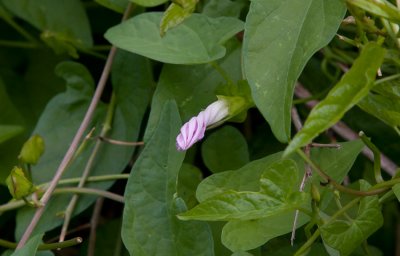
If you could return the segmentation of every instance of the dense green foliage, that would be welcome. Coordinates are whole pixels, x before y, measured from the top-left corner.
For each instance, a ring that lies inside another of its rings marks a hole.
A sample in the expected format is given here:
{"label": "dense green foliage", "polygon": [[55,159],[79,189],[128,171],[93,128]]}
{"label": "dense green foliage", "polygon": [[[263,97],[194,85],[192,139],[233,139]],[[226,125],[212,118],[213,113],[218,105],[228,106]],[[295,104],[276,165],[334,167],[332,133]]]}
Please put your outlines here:
{"label": "dense green foliage", "polygon": [[399,252],[400,180],[397,167],[400,150],[400,10],[399,1],[379,0],[173,0],[0,0],[0,129],[0,255],[43,255],[221,256],[272,255],[392,255]]}

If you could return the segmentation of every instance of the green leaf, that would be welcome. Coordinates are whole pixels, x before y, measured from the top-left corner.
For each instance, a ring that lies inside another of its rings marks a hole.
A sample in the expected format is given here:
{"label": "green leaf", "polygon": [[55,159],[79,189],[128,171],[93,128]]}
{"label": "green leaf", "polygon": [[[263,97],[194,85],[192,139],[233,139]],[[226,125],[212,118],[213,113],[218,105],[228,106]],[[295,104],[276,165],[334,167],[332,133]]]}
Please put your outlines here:
{"label": "green leaf", "polygon": [[227,17],[212,18],[199,14],[193,14],[177,27],[170,31],[163,37],[160,36],[159,27],[163,13],[145,13],[136,16],[118,25],[111,28],[106,32],[105,37],[114,45],[118,47],[147,57],[156,60],[168,63],[179,64],[193,64],[206,63],[221,58],[225,55],[226,49],[222,44],[231,37],[243,29],[243,24],[239,19]]}
{"label": "green leaf", "polygon": [[6,180],[6,183],[8,187],[10,193],[14,199],[20,199],[25,197],[31,194],[38,189],[32,184],[32,183],[26,176],[23,170],[19,167],[14,167]]}
{"label": "green leaf", "polygon": [[25,142],[18,157],[23,163],[31,164],[36,165],[43,153],[45,149],[45,143],[42,137],[38,135],[33,135]]}
{"label": "green leaf", "polygon": [[[271,239],[289,232],[292,230],[294,212],[290,212],[255,220],[243,221],[229,221],[223,229],[222,238],[224,245],[234,251],[247,250],[258,247],[267,242]],[[277,153],[258,160],[254,161],[235,171],[227,171],[209,176],[198,185],[197,196],[200,202],[228,190],[247,191],[245,190],[257,191],[261,173],[273,163],[281,160],[281,153]],[[330,148],[311,148],[311,158],[328,174],[336,181],[340,183],[347,174],[364,145],[359,139],[351,142],[340,143],[340,149]],[[326,208],[333,196],[329,189],[320,187],[321,197],[321,209]],[[298,222],[298,226],[302,225],[310,218],[300,213]],[[317,185],[320,185],[320,177],[314,174],[311,181]],[[296,183],[295,188],[297,189],[301,181],[301,176]],[[302,166],[303,162],[297,162],[297,166]]]}
{"label": "green leaf", "polygon": [[24,129],[22,126],[18,125],[0,125],[0,143],[2,143],[20,134]]}
{"label": "green leaf", "polygon": [[[93,94],[93,81],[87,69],[80,64],[69,62],[65,62],[56,67],[56,72],[67,81],[67,91],[58,95],[49,102],[40,119],[34,133],[42,134],[46,142],[46,150],[39,163],[33,169],[33,179],[36,184],[51,180],[83,118]],[[112,82],[116,99],[116,104],[110,132],[106,135],[113,139],[125,141],[136,141],[140,130],[141,122],[149,101],[152,77],[148,60],[140,56],[119,50],[114,61],[112,73]],[[103,143],[101,146],[91,171],[91,175],[97,175],[114,174],[122,172],[129,162],[134,151],[134,147],[126,147]],[[64,221],[59,216],[65,209],[71,197],[70,195],[58,195],[51,198],[44,214],[34,232],[44,232],[56,227]],[[90,140],[84,150],[69,167],[63,178],[71,178],[80,177],[90,155],[94,141]],[[35,210],[27,207],[18,211],[17,220],[16,237],[20,237],[29,223]],[[101,102],[95,113],[94,119],[88,129],[96,126],[99,133],[106,114],[106,106]],[[78,214],[88,207],[95,201],[96,197],[92,196],[80,196],[74,215]],[[113,182],[102,182],[100,183],[89,183],[85,186],[101,189],[108,189]]]}
{"label": "green leaf", "polygon": [[366,97],[361,100],[358,104],[359,107],[366,112],[374,116],[396,130],[400,135],[400,103],[397,98],[396,100],[385,96],[369,93]]}
{"label": "green leaf", "polygon": [[129,0],[96,0],[94,1],[101,5],[102,5],[105,7],[120,13],[123,13],[125,9],[126,9],[129,2]]}
{"label": "green leaf", "polygon": [[15,250],[13,254],[10,255],[12,256],[29,256],[36,255],[36,252],[39,246],[42,242],[42,240],[43,234],[37,234],[28,240],[28,242],[20,249]]}
{"label": "green leaf", "polygon": [[158,255],[213,255],[211,233],[206,223],[192,222],[183,222],[177,219],[175,215],[187,208],[182,199],[176,196],[178,173],[184,157],[184,153],[176,151],[175,144],[175,137],[180,127],[180,120],[175,103],[170,101],[165,104],[158,126],[133,167],[125,192],[126,200],[123,217],[122,237],[125,245],[131,255],[145,256]]}
{"label": "green leaf", "polygon": [[393,186],[392,189],[395,195],[399,201],[400,203],[400,184],[397,184]]}
{"label": "green leaf", "polygon": [[[267,242],[271,239],[281,235],[283,235],[291,231],[293,227],[295,212],[293,211],[286,212],[260,219],[245,221],[229,221],[223,228],[221,236],[223,244],[231,250],[234,251],[241,251],[250,250],[259,247]],[[307,216],[300,212],[297,227],[299,227],[309,219]]]}
{"label": "green leaf", "polygon": [[289,201],[284,202],[259,192],[244,192],[228,191],[207,200],[194,207],[194,208],[184,213],[179,214],[178,218],[182,220],[224,221],[237,220],[249,220],[263,218],[293,210],[305,204],[309,198],[307,198],[306,194],[297,194],[292,196]]}
{"label": "green leaf", "polygon": [[378,16],[392,20],[396,22],[400,22],[400,12],[398,8],[389,2],[385,0],[374,1],[364,0],[347,0],[348,3],[352,5],[356,6]]}
{"label": "green leaf", "polygon": [[38,29],[42,31],[41,39],[56,51],[56,53],[68,52],[72,56],[77,57],[76,48],[88,48],[92,47],[93,41],[92,43],[91,32],[89,22],[84,9],[80,1],[76,0],[63,1],[61,0],[38,0],[33,2],[29,0],[3,0],[4,5],[9,9],[17,16],[25,20]]}
{"label": "green leaf", "polygon": [[263,172],[272,164],[280,160],[282,155],[281,153],[276,153],[263,158],[258,160],[251,161],[246,165],[241,168],[236,170],[226,171],[212,175],[203,180],[199,185],[197,189],[196,194],[197,199],[201,202],[205,201],[215,196],[231,190],[240,191],[258,191],[260,187],[260,179]]}
{"label": "green leaf", "polygon": [[247,220],[263,218],[293,210],[303,206],[309,199],[307,194],[299,192],[293,192],[293,190],[298,178],[298,171],[295,161],[286,159],[272,164],[263,172],[260,181],[260,192],[244,191],[227,191],[210,198],[202,202],[192,209],[184,213],[178,215],[179,219],[188,220],[194,219],[197,220],[209,220],[213,221],[217,220]]}
{"label": "green leaf", "polygon": [[243,50],[243,61],[245,74],[252,89],[254,102],[270,125],[273,132],[277,139],[282,142],[287,142],[290,137],[291,120],[290,115],[294,86],[306,63],[314,53],[327,44],[336,33],[346,10],[345,1],[317,0],[303,0],[299,1],[279,0],[268,1],[262,0],[252,0],[246,21]]}
{"label": "green leaf", "polygon": [[[325,245],[334,249],[344,256],[349,255],[365,240],[378,229],[383,225],[383,217],[381,211],[381,206],[378,199],[378,196],[369,196],[361,199],[356,218],[351,221],[346,219],[342,220],[335,220],[321,226],[320,227],[321,235]],[[370,186],[366,181],[360,180],[360,185],[362,190],[367,190]]]}
{"label": "green leaf", "polygon": [[228,17],[239,17],[242,10],[246,5],[246,2],[241,0],[237,1],[225,0],[210,0],[208,1],[207,1],[203,8],[202,13],[208,16],[213,17],[227,16]]}
{"label": "green leaf", "polygon": [[164,3],[168,1],[169,0],[130,0],[130,1],[139,5],[147,7],[151,7],[159,5]]}
{"label": "green leaf", "polygon": [[237,169],[241,167],[249,162],[249,155],[247,143],[245,139],[241,133],[235,128],[231,126],[225,126],[210,135],[204,142],[201,149],[202,155],[203,160],[208,169],[214,173],[228,170]]}
{"label": "green leaf", "polygon": [[368,43],[363,49],[360,55],[356,60],[351,68],[342,78],[330,91],[324,100],[323,100],[313,108],[304,124],[303,128],[297,133],[284,152],[286,156],[292,153],[296,150],[312,141],[318,134],[327,129],[341,119],[345,113],[367,95],[369,91],[374,85],[376,73],[382,62],[386,51],[375,43]]}
{"label": "green leaf", "polygon": [[[164,103],[168,100],[172,100],[176,101],[183,121],[188,121],[192,116],[196,115],[203,109],[216,100],[215,91],[218,85],[225,82],[224,78],[211,65],[207,64],[205,65],[190,66],[180,65],[164,65],[153,98],[150,115],[146,130],[145,141],[147,140],[157,124]],[[228,52],[226,56],[222,59],[217,61],[218,65],[226,72],[230,79],[236,82],[241,79],[241,65],[240,61],[241,51],[239,43],[230,41],[227,46]]]}
{"label": "green leaf", "polygon": [[160,25],[160,36],[164,36],[166,32],[170,29],[179,25],[180,24],[187,18],[192,14],[195,9],[197,1],[198,0],[184,0],[185,4],[184,5],[172,2],[165,12],[161,20]]}
{"label": "green leaf", "polygon": [[178,181],[177,190],[178,196],[184,200],[186,204],[188,209],[193,208],[198,202],[195,195],[197,186],[201,182],[202,178],[202,172],[198,168],[193,165],[187,164],[184,163],[181,167],[178,177]]}

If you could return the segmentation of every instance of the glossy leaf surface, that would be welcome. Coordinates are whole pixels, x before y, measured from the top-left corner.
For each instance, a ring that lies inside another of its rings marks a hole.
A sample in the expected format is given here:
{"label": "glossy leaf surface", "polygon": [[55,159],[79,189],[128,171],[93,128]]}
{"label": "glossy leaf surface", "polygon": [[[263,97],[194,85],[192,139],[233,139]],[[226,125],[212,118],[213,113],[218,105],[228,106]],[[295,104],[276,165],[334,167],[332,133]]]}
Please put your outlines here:
{"label": "glossy leaf surface", "polygon": [[163,13],[154,13],[141,14],[132,18],[121,24],[111,28],[106,32],[105,37],[114,45],[118,47],[162,62],[176,64],[195,64],[206,63],[221,58],[225,55],[226,50],[223,44],[230,38],[243,29],[243,24],[239,19],[228,17],[211,18],[200,14],[194,14],[168,33],[162,38],[159,30],[159,26]]}
{"label": "glossy leaf surface", "polygon": [[333,125],[342,118],[345,113],[367,95],[369,91],[374,85],[376,73],[382,62],[386,51],[375,43],[368,43],[363,49],[360,55],[351,68],[334,87],[330,91],[324,100],[314,107],[307,118],[302,129],[295,136],[286,149],[284,155],[288,155],[296,150],[312,141],[319,134]]}
{"label": "glossy leaf surface", "polygon": [[[186,206],[182,199],[176,196],[178,173],[185,155],[175,149],[175,138],[181,123],[175,102],[169,101],[165,105],[157,127],[133,168],[125,192],[126,201],[124,211],[122,233],[124,243],[131,255],[141,255],[145,256],[158,255],[212,255],[212,240],[210,240],[210,231],[206,223],[192,222],[184,222],[177,219],[175,215],[185,210]],[[199,239],[203,243],[196,243]]]}
{"label": "glossy leaf surface", "polygon": [[256,105],[270,125],[273,132],[277,139],[282,142],[287,142],[290,137],[290,111],[292,104],[294,85],[309,58],[318,50],[327,44],[335,34],[345,13],[346,9],[344,1],[316,0],[303,0],[299,1],[279,0],[268,1],[260,0],[251,1],[249,13],[246,20],[243,50],[244,71],[252,90],[254,101]]}

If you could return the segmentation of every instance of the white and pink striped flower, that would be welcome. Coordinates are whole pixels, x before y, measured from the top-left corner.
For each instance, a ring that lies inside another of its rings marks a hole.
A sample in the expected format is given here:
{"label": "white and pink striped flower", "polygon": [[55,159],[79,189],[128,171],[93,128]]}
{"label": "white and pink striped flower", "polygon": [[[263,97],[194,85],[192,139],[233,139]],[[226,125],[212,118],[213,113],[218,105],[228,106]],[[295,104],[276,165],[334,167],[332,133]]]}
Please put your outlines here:
{"label": "white and pink striped flower", "polygon": [[205,110],[200,112],[197,116],[193,117],[187,122],[184,124],[180,130],[180,134],[176,137],[176,146],[178,151],[184,151],[188,149],[195,143],[203,138],[207,127],[209,127],[217,124],[224,119],[228,117],[229,113],[229,109],[228,102],[222,99],[221,99],[214,102],[208,106]]}

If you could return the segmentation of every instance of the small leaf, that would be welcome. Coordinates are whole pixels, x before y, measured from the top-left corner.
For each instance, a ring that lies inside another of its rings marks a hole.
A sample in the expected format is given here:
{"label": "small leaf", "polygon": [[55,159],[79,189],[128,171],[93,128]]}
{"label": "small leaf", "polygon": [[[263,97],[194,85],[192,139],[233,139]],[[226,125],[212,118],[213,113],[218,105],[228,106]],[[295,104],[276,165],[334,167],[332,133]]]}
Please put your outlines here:
{"label": "small leaf", "polygon": [[6,183],[10,193],[14,199],[20,199],[29,195],[36,191],[36,188],[32,183],[26,176],[24,172],[21,168],[17,167],[14,167],[9,175],[6,180]]}
{"label": "small leaf", "polygon": [[151,7],[159,5],[164,3],[168,1],[169,0],[130,0],[130,1],[139,5],[147,7]]}
{"label": "small leaf", "polygon": [[296,209],[306,203],[308,199],[306,195],[299,192],[291,197],[290,201],[284,202],[280,201],[272,197],[259,192],[244,192],[228,191],[207,200],[194,207],[194,208],[184,213],[179,214],[178,218],[182,220],[224,221],[237,220],[249,220],[262,218]]}
{"label": "small leaf", "polygon": [[[244,251],[253,249],[263,245],[271,239],[285,234],[292,230],[294,221],[295,212],[293,211],[286,212],[255,220],[241,221],[229,221],[223,228],[221,236],[223,244],[231,250],[234,251]],[[306,215],[300,212],[297,226],[299,227],[309,219]]]}
{"label": "small leaf", "polygon": [[12,256],[29,256],[36,255],[37,250],[42,241],[43,234],[37,234],[28,240],[28,242],[20,249],[15,250],[13,254],[10,255]]}
{"label": "small leaf", "polygon": [[167,31],[172,28],[175,27],[181,23],[192,14],[195,9],[195,8],[197,1],[195,0],[186,0],[187,4],[183,5],[172,2],[165,12],[161,20],[160,27],[160,36],[164,36]]}
{"label": "small leaf", "polygon": [[400,135],[400,103],[398,99],[394,99],[390,98],[380,95],[369,93],[366,97],[361,100],[358,104],[359,107],[366,112],[374,116],[396,130]]}
{"label": "small leaf", "polygon": [[346,11],[345,1],[317,0],[299,0],[295,1],[285,0],[253,0],[250,5],[250,9],[246,19],[243,47],[243,64],[245,75],[251,87],[254,100],[256,105],[270,125],[275,137],[282,142],[287,142],[290,137],[291,120],[290,115],[294,86],[305,65],[314,53],[327,44],[336,33]]}
{"label": "small leaf", "polygon": [[194,219],[197,220],[248,220],[263,218],[277,214],[293,210],[301,207],[309,201],[308,194],[297,192],[293,192],[294,186],[297,181],[298,170],[296,165],[293,160],[286,159],[272,164],[262,174],[260,182],[260,192],[242,191],[227,191],[210,198],[202,202],[191,210],[177,216],[181,219],[186,220]]}
{"label": "small leaf", "polygon": [[398,8],[389,2],[385,0],[374,1],[366,0],[347,0],[348,3],[352,5],[356,6],[362,9],[378,16],[392,20],[396,22],[400,22],[400,12]]}
{"label": "small leaf", "polygon": [[181,24],[161,38],[159,31],[159,26],[162,17],[162,13],[145,13],[136,16],[120,24],[109,29],[105,35],[106,39],[119,48],[145,56],[149,58],[167,63],[178,64],[193,64],[206,63],[224,57],[226,50],[222,44],[238,32],[243,29],[243,22],[235,18],[226,17],[212,18],[199,14],[193,14]]}
{"label": "small leaf", "polygon": [[43,138],[38,135],[34,135],[27,140],[24,144],[18,157],[23,163],[29,164],[33,164],[33,165],[37,164],[37,163],[44,152],[45,148],[45,144]]}
{"label": "small leaf", "polygon": [[23,132],[24,128],[22,126],[16,125],[0,125],[0,143],[2,143],[16,136],[22,132]]}
{"label": "small leaf", "polygon": [[89,22],[89,21],[84,8],[79,0],[70,0],[66,1],[58,0],[37,0],[33,2],[29,0],[4,0],[3,3],[9,9],[17,16],[32,24],[33,26],[42,31],[41,38],[58,53],[64,52],[65,51],[74,57],[77,57],[76,48],[90,48],[93,44]]}
{"label": "small leaf", "polygon": [[237,169],[241,167],[249,162],[249,155],[247,143],[245,139],[241,133],[235,128],[231,126],[225,126],[220,129],[209,135],[202,145],[201,151],[203,160],[208,169],[209,169],[214,173],[223,171],[228,170]]}
{"label": "small leaf", "polygon": [[123,242],[131,255],[145,256],[166,255],[213,255],[212,242],[209,228],[206,223],[194,222],[183,222],[177,219],[175,215],[187,209],[181,198],[176,197],[178,173],[184,157],[183,153],[176,150],[175,145],[175,137],[179,130],[181,121],[174,102],[168,101],[164,106],[158,125],[150,139],[136,161],[127,184],[125,192],[126,202],[124,208],[122,234]]}
{"label": "small leaf", "polygon": [[399,202],[400,202],[400,184],[397,184],[393,186],[392,189]]}
{"label": "small leaf", "polygon": [[376,43],[368,43],[363,49],[360,55],[356,60],[351,68],[334,87],[330,91],[324,100],[323,100],[312,109],[302,129],[297,133],[284,152],[285,157],[299,148],[307,144],[320,133],[327,129],[341,119],[346,112],[368,94],[369,90],[373,87],[376,73],[382,62],[386,51]]}
{"label": "small leaf", "polygon": [[[346,220],[335,220],[321,226],[320,227],[321,235],[325,244],[326,245],[338,251],[343,256],[349,255],[365,240],[378,229],[383,225],[383,218],[381,210],[381,206],[378,200],[378,196],[369,196],[361,199],[356,218],[352,221]],[[360,185],[362,190],[367,190],[370,186],[366,181],[360,180]]]}

